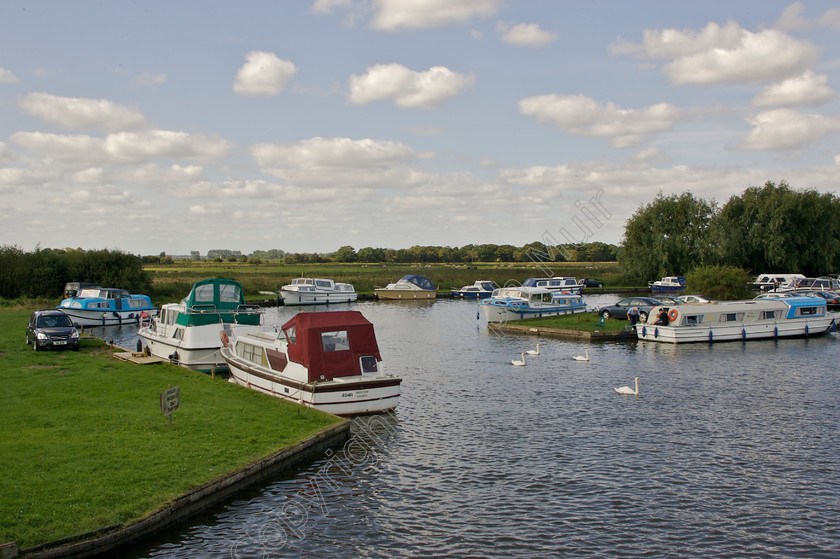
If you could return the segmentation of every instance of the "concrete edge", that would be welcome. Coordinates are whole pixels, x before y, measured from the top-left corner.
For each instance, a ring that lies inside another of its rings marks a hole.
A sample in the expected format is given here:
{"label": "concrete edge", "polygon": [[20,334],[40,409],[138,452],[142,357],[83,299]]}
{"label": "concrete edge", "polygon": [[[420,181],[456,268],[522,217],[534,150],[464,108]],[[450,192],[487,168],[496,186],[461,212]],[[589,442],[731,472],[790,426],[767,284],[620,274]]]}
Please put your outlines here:
{"label": "concrete edge", "polygon": [[540,337],[546,337],[587,342],[612,341],[636,341],[637,339],[635,332],[622,331],[616,332],[592,331],[593,332],[553,328],[528,326],[511,324],[508,323],[498,324],[493,323],[488,326],[494,330],[509,334],[526,335],[530,335]]}
{"label": "concrete edge", "polygon": [[239,491],[270,477],[331,447],[345,442],[350,437],[350,421],[346,420],[315,433],[297,445],[279,450],[223,477],[198,487],[178,497],[157,511],[144,518],[127,525],[110,527],[91,534],[72,537],[21,550],[12,542],[0,546],[0,551],[5,551],[7,555],[0,555],[1,559],[12,559],[19,557],[30,559],[86,558],[101,555],[132,544],[194,516]]}

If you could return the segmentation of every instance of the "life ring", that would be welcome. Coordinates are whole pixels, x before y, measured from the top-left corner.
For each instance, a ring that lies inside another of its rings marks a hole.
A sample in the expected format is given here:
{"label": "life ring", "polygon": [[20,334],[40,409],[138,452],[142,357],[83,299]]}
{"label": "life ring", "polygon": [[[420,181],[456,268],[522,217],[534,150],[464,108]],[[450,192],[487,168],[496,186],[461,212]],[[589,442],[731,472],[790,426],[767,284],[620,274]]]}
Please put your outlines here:
{"label": "life ring", "polygon": [[221,330],[223,331],[220,331],[220,338],[224,347],[228,347],[229,342],[229,338],[225,330]]}
{"label": "life ring", "polygon": [[678,315],[678,313],[676,309],[671,309],[668,314],[669,321],[675,321]]}

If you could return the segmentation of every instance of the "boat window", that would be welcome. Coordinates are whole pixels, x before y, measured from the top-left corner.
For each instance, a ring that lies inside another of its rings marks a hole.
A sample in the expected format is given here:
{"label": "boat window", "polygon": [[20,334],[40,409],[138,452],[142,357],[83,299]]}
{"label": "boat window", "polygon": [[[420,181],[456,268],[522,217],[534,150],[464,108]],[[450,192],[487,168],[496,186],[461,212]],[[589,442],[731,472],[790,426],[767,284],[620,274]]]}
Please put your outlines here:
{"label": "boat window", "polygon": [[291,343],[296,343],[296,337],[295,326],[291,326],[291,327],[285,330],[284,329],[288,342]]}
{"label": "boat window", "polygon": [[173,338],[178,340],[182,340],[184,332],[183,328],[176,328],[176,329],[173,335]]}
{"label": "boat window", "polygon": [[817,307],[801,307],[796,310],[796,316],[802,316],[815,315],[819,314]]}
{"label": "boat window", "polygon": [[103,301],[101,302],[93,302],[88,304],[88,308],[103,308],[107,309],[111,307],[110,306],[108,302]]}
{"label": "boat window", "polygon": [[239,302],[241,299],[239,286],[232,284],[219,284],[219,291],[220,301],[227,302]]}
{"label": "boat window", "polygon": [[551,303],[552,301],[552,294],[550,293],[544,293],[541,298],[542,302],[547,303]]}
{"label": "boat window", "polygon": [[761,320],[773,320],[777,318],[781,318],[781,313],[780,309],[775,311],[761,311]]}
{"label": "boat window", "polygon": [[702,321],[703,315],[688,315],[684,317],[683,325],[699,325]]}
{"label": "boat window", "polygon": [[214,302],[214,288],[213,284],[203,284],[196,287],[194,291],[194,300],[197,302]]}
{"label": "boat window", "polygon": [[142,299],[129,299],[129,307],[134,308],[144,308],[148,305],[146,305],[146,301]]}
{"label": "boat window", "polygon": [[744,312],[738,313],[721,313],[719,321],[722,322],[726,322],[743,321]]}
{"label": "boat window", "polygon": [[316,280],[315,282],[316,286],[324,288],[330,288],[331,286],[331,282],[327,280]]}
{"label": "boat window", "polygon": [[360,361],[361,369],[363,373],[374,373],[378,372],[378,364],[374,356],[361,356]]}
{"label": "boat window", "polygon": [[349,350],[349,340],[347,330],[342,331],[324,332],[321,335],[322,341],[322,345],[324,352],[342,351]]}
{"label": "boat window", "polygon": [[239,342],[236,347],[236,353],[244,359],[254,363],[263,363],[263,354],[262,347],[251,344]]}
{"label": "boat window", "polygon": [[288,361],[285,354],[279,351],[268,348],[266,348],[266,352],[269,364],[272,369],[282,372],[285,368],[288,363]]}

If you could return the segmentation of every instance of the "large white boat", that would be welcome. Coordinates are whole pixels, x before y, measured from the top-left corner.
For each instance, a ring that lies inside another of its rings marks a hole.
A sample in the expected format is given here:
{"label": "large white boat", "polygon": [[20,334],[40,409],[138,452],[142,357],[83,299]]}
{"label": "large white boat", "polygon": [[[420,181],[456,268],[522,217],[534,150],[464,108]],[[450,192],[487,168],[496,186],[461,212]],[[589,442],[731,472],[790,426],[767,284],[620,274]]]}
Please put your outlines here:
{"label": "large white boat", "polygon": [[524,281],[522,285],[526,287],[536,287],[545,289],[553,292],[560,291],[577,294],[581,293],[583,287],[583,283],[578,281],[575,277],[562,277],[557,276],[548,278],[529,278]]}
{"label": "large white boat", "polygon": [[794,288],[797,280],[802,279],[806,279],[804,275],[799,273],[791,274],[772,274],[766,273],[758,276],[750,285],[751,288],[761,291],[774,291]]}
{"label": "large white boat", "polygon": [[353,285],[346,283],[336,283],[333,279],[311,278],[296,278],[289,284],[282,286],[280,292],[285,306],[307,305],[341,303],[347,303],[356,301],[358,296]]}
{"label": "large white boat", "polygon": [[506,287],[495,290],[491,297],[481,301],[481,306],[488,322],[504,322],[529,318],[537,318],[584,312],[587,308],[579,294],[560,292],[553,292],[543,288],[523,285],[519,287]]}
{"label": "large white boat", "polygon": [[231,374],[230,381],[267,394],[338,415],[347,416],[382,412],[395,409],[400,393],[401,378],[383,373],[380,353],[372,324],[358,311],[299,313],[277,330],[235,334],[221,351],[222,356],[228,364]]}
{"label": "large white boat", "polygon": [[149,297],[145,295],[131,294],[127,290],[116,288],[103,288],[94,286],[81,288],[72,296],[64,299],[60,304],[58,308],[71,318],[74,324],[84,327],[109,326],[138,323],[142,317],[155,316],[158,310],[153,306]]}
{"label": "large white boat", "polygon": [[233,280],[216,278],[196,282],[187,297],[180,302],[163,305],[158,316],[142,323],[138,333],[151,354],[189,368],[203,372],[227,372],[227,364],[219,352],[224,340],[233,335],[234,328],[249,331],[259,331],[262,316],[258,306],[246,304],[242,285]]}
{"label": "large white boat", "polygon": [[823,298],[794,296],[740,301],[713,302],[699,305],[691,304],[654,307],[646,322],[635,325],[638,339],[643,340],[672,343],[732,341],[819,335],[835,327],[835,317],[826,311],[826,302]]}
{"label": "large white boat", "polygon": [[389,284],[385,287],[376,287],[374,291],[378,299],[409,300],[435,299],[437,294],[436,288],[432,281],[424,276],[414,275],[407,275],[393,283]]}

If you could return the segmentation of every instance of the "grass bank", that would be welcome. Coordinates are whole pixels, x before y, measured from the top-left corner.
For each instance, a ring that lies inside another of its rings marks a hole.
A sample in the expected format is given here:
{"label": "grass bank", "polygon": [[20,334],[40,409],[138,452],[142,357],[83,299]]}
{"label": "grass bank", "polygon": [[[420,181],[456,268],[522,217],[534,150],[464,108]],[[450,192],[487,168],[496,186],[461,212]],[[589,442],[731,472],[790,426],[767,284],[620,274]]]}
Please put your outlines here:
{"label": "grass bank", "polygon": [[[192,488],[218,478],[261,457],[301,441],[314,432],[341,420],[335,417],[278,400],[232,384],[168,364],[140,366],[115,360],[110,349],[98,339],[83,338],[80,352],[35,352],[24,343],[26,323],[32,308],[0,308],[0,400],[0,424],[3,430],[0,466],[0,542],[15,541],[22,548],[142,518]],[[170,424],[160,411],[159,393],[169,385],[180,386],[181,404]]]}
{"label": "grass bank", "polygon": [[530,326],[542,328],[553,328],[586,332],[593,332],[595,329],[603,332],[620,332],[626,328],[629,323],[625,320],[609,319],[604,322],[603,326],[599,325],[600,317],[597,313],[577,313],[575,314],[531,319],[527,319],[516,321],[513,324],[524,326]]}

